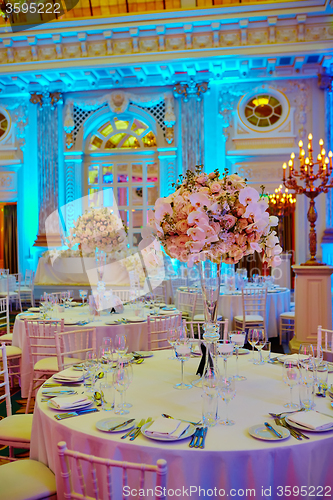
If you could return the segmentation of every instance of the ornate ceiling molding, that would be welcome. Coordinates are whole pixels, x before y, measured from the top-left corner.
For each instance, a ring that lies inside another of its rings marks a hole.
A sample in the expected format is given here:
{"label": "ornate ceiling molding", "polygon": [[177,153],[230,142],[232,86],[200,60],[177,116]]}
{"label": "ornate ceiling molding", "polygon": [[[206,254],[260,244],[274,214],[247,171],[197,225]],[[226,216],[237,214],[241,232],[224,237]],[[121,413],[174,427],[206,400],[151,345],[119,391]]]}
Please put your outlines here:
{"label": "ornate ceiling molding", "polygon": [[162,53],[164,60],[169,54],[173,59],[176,53],[191,53],[200,56],[210,54],[215,55],[222,54],[226,49],[237,54],[244,53],[248,55],[266,52],[268,47],[271,54],[275,52],[274,46],[278,46],[278,52],[294,50],[299,54],[305,46],[315,52],[317,43],[321,50],[324,42],[333,42],[333,27],[328,15],[309,18],[303,13],[292,19],[280,19],[276,16],[267,17],[265,21],[251,21],[247,18],[237,22],[231,18],[227,24],[212,22],[192,24],[184,22],[175,27],[174,23],[167,23],[163,26],[146,26],[144,30],[127,26],[106,31],[96,26],[93,33],[88,29],[76,32],[72,29],[64,35],[60,33],[45,33],[32,37],[20,32],[20,37],[9,34],[2,35],[0,46],[0,62],[3,71],[10,72],[10,66],[19,67],[33,62],[35,67],[61,67],[65,61],[75,62],[75,66],[86,66],[88,61],[93,59],[95,64],[99,60],[104,64],[106,58],[109,63],[120,58],[134,56],[137,61],[148,57],[156,60]]}

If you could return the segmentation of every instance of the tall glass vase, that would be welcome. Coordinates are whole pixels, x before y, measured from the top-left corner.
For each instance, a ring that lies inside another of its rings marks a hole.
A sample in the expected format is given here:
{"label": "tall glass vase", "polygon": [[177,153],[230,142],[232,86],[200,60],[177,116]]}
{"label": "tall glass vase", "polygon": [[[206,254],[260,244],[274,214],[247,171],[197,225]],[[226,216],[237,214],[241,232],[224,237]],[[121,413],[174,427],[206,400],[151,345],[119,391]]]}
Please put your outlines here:
{"label": "tall glass vase", "polygon": [[197,265],[200,277],[205,319],[203,337],[205,348],[204,352],[205,360],[202,360],[202,366],[204,361],[204,367],[201,378],[195,383],[197,384],[201,382],[206,373],[214,373],[218,376],[218,370],[216,360],[216,344],[220,337],[219,334],[219,326],[217,323],[217,317],[220,293],[221,267],[221,262],[212,262],[207,260],[198,263]]}
{"label": "tall glass vase", "polygon": [[95,253],[95,257],[97,269],[98,282],[97,285],[97,292],[102,295],[105,289],[105,283],[103,280],[106,261],[106,253],[105,251],[98,248],[96,248]]}

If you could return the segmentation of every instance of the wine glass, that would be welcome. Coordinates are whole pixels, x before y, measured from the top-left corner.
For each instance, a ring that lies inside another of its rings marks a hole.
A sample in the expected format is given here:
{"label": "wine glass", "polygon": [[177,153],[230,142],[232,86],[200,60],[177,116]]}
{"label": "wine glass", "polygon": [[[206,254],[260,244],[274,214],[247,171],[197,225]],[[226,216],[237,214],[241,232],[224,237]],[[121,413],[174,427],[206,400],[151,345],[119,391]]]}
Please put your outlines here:
{"label": "wine glass", "polygon": [[257,329],[249,329],[248,332],[248,341],[252,347],[252,360],[249,360],[253,363],[255,362],[254,353],[254,349],[255,345],[259,342],[259,334]]}
{"label": "wine glass", "polygon": [[222,425],[230,426],[236,423],[228,418],[228,403],[234,398],[236,394],[235,385],[235,381],[234,377],[230,377],[227,379],[220,377],[218,383],[218,390],[219,394],[222,399],[226,404],[226,417],[224,420],[220,420],[219,423]]}
{"label": "wine glass", "polygon": [[124,356],[127,352],[128,348],[127,338],[125,334],[116,334],[115,341],[115,350],[120,358]]}
{"label": "wine glass", "polygon": [[217,343],[217,351],[219,356],[223,358],[224,364],[224,378],[227,379],[227,359],[233,355],[234,345],[234,343],[230,340],[223,340],[218,342]]}
{"label": "wine glass", "polygon": [[299,383],[301,374],[300,373],[300,369],[298,361],[292,360],[285,360],[283,367],[283,379],[284,383],[290,387],[290,403],[286,403],[283,407],[290,408],[298,408],[298,405],[292,402],[292,391],[293,387]]}
{"label": "wine glass", "polygon": [[118,363],[113,375],[114,386],[118,393],[119,391],[121,401],[115,413],[121,415],[127,414],[130,412],[125,408],[123,407],[124,401],[124,393],[128,388],[131,381],[129,370],[129,363],[124,363],[122,359]]}
{"label": "wine glass", "polygon": [[85,303],[85,301],[88,295],[88,290],[79,290],[79,294],[81,299],[82,299],[82,305],[86,304]]}
{"label": "wine glass", "polygon": [[174,350],[174,355],[169,357],[168,359],[172,360],[176,360],[177,358],[175,354],[175,344],[176,344],[178,339],[179,339],[179,327],[176,328],[172,328],[168,330],[167,334],[167,338],[168,342],[170,345]]}
{"label": "wine glass", "polygon": [[323,361],[322,360],[321,364],[316,367],[316,378],[319,394],[325,397],[327,388],[328,388],[328,366],[327,362]]}
{"label": "wine glass", "polygon": [[186,340],[182,340],[177,341],[174,347],[175,347],[175,352],[176,356],[181,362],[181,382],[175,385],[174,388],[180,390],[190,389],[193,386],[190,384],[185,384],[184,381],[184,362],[188,360],[190,357],[191,351],[191,347],[190,343]]}
{"label": "wine glass", "polygon": [[70,305],[74,297],[74,291],[72,290],[68,290],[67,293],[67,299],[69,302]]}
{"label": "wine glass", "polygon": [[312,361],[314,357],[314,349],[312,344],[300,344],[298,355],[298,360],[301,365],[303,362],[307,362],[311,359]]}
{"label": "wine glass", "polygon": [[238,364],[239,348],[243,347],[245,342],[246,332],[244,331],[232,331],[229,333],[229,337],[231,341],[234,344],[236,353],[236,374],[234,377],[235,381],[236,380],[242,381],[247,379],[245,378],[247,377],[239,375]]}
{"label": "wine glass", "polygon": [[101,367],[105,373],[104,374],[106,378],[106,379],[110,377],[113,372],[113,352],[112,347],[108,346],[101,345],[99,349],[99,360]]}
{"label": "wine glass", "polygon": [[258,341],[255,345],[256,350],[257,348],[258,354],[258,359],[255,361],[254,362],[255,365],[260,365],[264,364],[264,361],[263,361],[261,352],[266,343],[267,339],[266,337],[265,330],[263,329],[257,329],[258,335]]}

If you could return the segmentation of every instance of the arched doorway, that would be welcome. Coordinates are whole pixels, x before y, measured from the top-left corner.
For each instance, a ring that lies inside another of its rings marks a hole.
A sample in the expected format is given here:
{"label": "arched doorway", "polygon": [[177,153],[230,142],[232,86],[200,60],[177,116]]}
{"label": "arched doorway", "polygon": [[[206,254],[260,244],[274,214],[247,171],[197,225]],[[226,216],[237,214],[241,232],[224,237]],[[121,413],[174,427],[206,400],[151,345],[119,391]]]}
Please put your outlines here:
{"label": "arched doorway", "polygon": [[121,218],[128,229],[128,238],[131,246],[137,246],[141,238],[141,228],[147,223],[147,211],[152,208],[159,195],[160,171],[157,151],[158,135],[157,125],[154,120],[141,110],[129,110],[125,113],[118,115],[109,112],[100,114],[96,112],[96,120],[93,120],[94,116],[90,117],[88,126],[89,132],[85,134],[84,149],[84,164],[83,187],[84,194],[88,196],[88,201],[90,208],[99,204],[111,206],[115,200],[117,204]]}

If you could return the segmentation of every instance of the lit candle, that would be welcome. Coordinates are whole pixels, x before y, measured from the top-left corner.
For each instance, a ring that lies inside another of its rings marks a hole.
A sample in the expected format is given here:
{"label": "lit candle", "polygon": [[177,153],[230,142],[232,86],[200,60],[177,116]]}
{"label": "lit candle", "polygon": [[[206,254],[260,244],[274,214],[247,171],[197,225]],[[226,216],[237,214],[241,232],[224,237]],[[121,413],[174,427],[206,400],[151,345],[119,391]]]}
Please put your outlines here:
{"label": "lit candle", "polygon": [[332,172],[332,158],[333,154],[332,151],[329,151],[328,156],[329,156],[330,168],[330,175]]}
{"label": "lit candle", "polygon": [[320,139],[319,142],[320,147],[322,147],[324,143],[323,139]]}
{"label": "lit candle", "polygon": [[289,178],[293,177],[292,176],[293,164],[292,160],[289,160],[288,164],[289,166]]}
{"label": "lit candle", "polygon": [[327,156],[325,159],[325,163],[326,175],[328,178],[329,174],[329,169],[328,167],[329,163],[329,159]]}
{"label": "lit candle", "polygon": [[286,179],[286,175],[285,177],[287,165],[285,162],[283,165],[283,181],[287,180]]}
{"label": "lit candle", "polygon": [[305,172],[308,172],[309,159],[308,156],[305,160]]}

